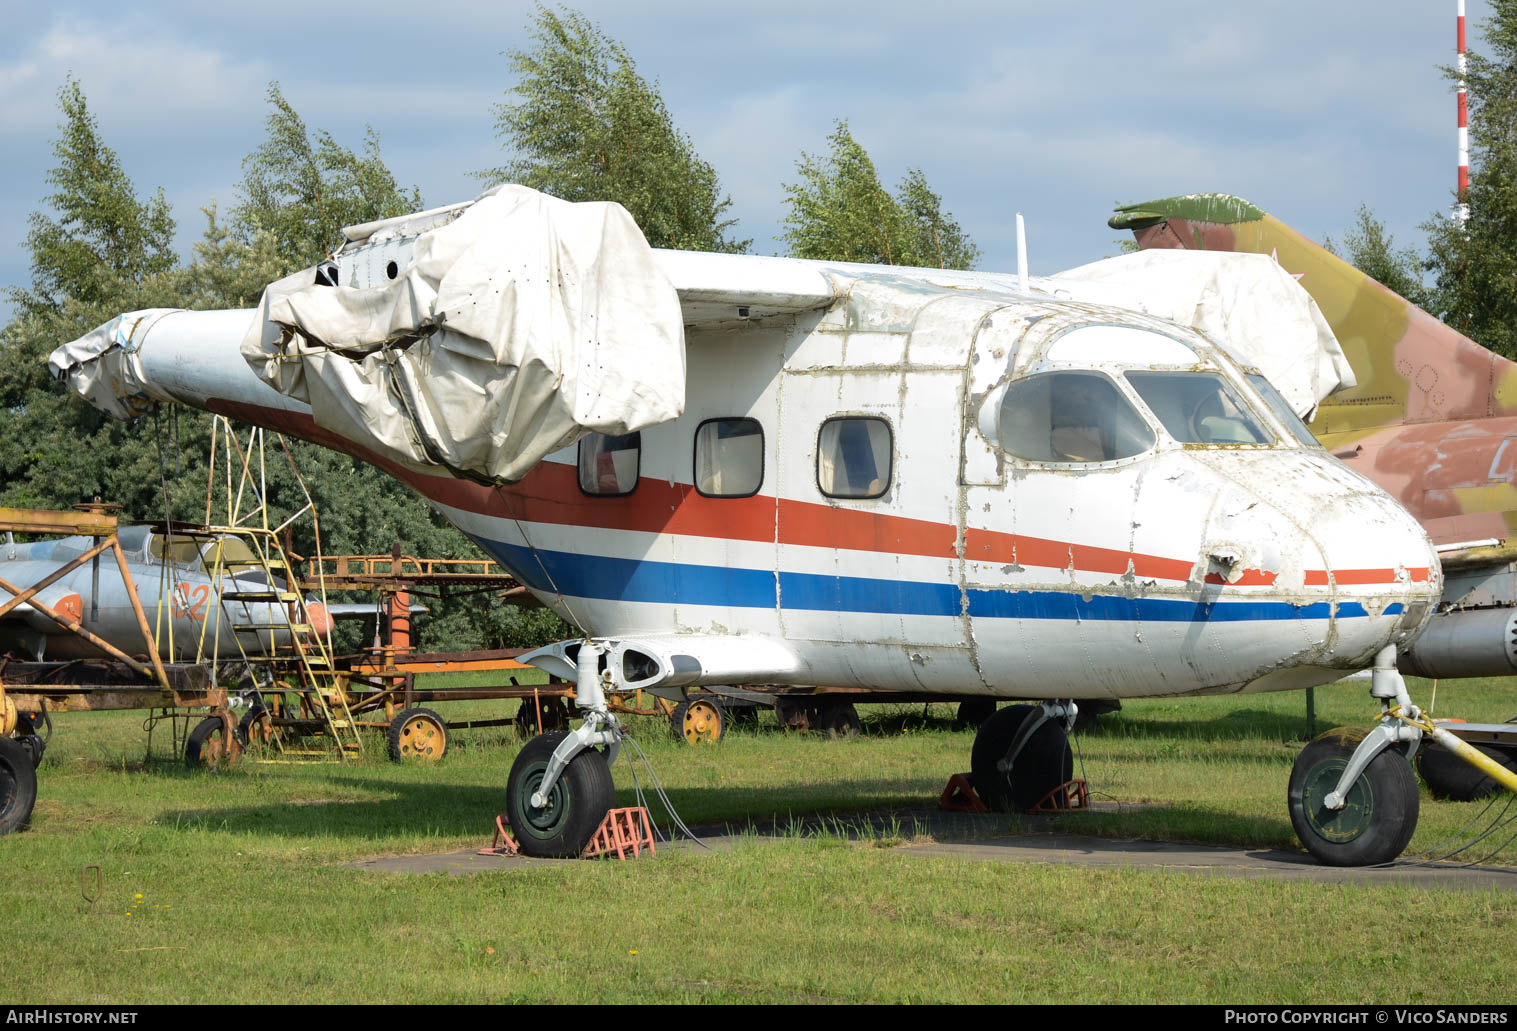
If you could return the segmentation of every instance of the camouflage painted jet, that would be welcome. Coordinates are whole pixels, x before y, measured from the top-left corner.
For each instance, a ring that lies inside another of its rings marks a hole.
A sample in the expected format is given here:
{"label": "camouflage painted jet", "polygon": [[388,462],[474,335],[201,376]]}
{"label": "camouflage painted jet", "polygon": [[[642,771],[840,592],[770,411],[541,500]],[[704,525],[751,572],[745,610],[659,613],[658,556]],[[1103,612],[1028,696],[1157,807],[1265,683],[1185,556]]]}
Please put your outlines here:
{"label": "camouflage painted jet", "polygon": [[1517,666],[1517,365],[1473,342],[1275,218],[1240,198],[1222,194],[1193,194],[1120,207],[1108,225],[1132,231],[1140,247],[1252,252],[1272,255],[1312,295],[1337,336],[1359,383],[1322,401],[1309,425],[1329,452],[1391,493],[1421,522],[1439,551],[1446,578],[1439,615],[1399,663],[1405,672],[1434,677],[1510,676]]}

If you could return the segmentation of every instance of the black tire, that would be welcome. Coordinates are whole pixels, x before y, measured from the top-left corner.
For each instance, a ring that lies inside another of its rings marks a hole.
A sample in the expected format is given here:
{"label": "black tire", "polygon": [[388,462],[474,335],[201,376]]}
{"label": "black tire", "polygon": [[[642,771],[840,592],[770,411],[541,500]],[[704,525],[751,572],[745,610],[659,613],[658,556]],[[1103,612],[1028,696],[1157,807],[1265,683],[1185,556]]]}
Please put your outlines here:
{"label": "black tire", "polygon": [[804,732],[813,729],[816,723],[817,714],[815,710],[806,706],[797,700],[788,699],[782,696],[775,696],[774,709],[777,721],[782,729],[791,731]]}
{"label": "black tire", "polygon": [[1050,793],[1073,778],[1073,755],[1061,722],[1057,720],[1046,721],[1025,745],[1012,770],[1003,772],[997,766],[1007,754],[1023,723],[1042,707],[1023,704],[1000,709],[982,725],[972,746],[971,769],[975,791],[990,809],[997,812],[1027,812]]}
{"label": "black tire", "polygon": [[965,699],[958,704],[954,725],[957,730],[981,727],[997,711],[997,703],[995,699]]}
{"label": "black tire", "polygon": [[37,793],[37,779],[30,752],[15,739],[0,737],[0,836],[20,830],[27,824],[35,804]]}
{"label": "black tire", "polygon": [[418,707],[405,710],[395,716],[388,727],[388,750],[390,759],[400,764],[408,760],[437,761],[445,755],[448,745],[448,733],[444,720],[435,711],[425,708]]}
{"label": "black tire", "polygon": [[[1492,794],[1500,788],[1496,781],[1474,766],[1448,750],[1429,741],[1425,743],[1417,758],[1418,770],[1435,798],[1459,801],[1476,801]],[[1493,747],[1476,745],[1477,750],[1511,770],[1517,771],[1517,765],[1510,756]]]}
{"label": "black tire", "polygon": [[676,740],[682,740],[692,746],[713,745],[720,742],[726,730],[727,718],[725,710],[714,698],[698,698],[680,702],[670,713],[670,735]]}
{"label": "black tire", "polygon": [[236,734],[240,744],[245,748],[261,746],[271,741],[277,732],[272,723],[272,717],[268,708],[261,704],[256,704],[245,712],[239,721]]}
{"label": "black tire", "polygon": [[201,721],[189,734],[185,744],[185,761],[187,766],[195,767],[222,768],[229,762],[228,750],[223,719],[218,716],[211,716]]}
{"label": "black tire", "polygon": [[16,740],[27,752],[31,758],[33,769],[40,767],[45,751],[45,740],[36,733],[20,735]]}
{"label": "black tire", "polygon": [[1345,808],[1335,811],[1325,809],[1320,803],[1327,793],[1335,789],[1339,777],[1366,731],[1361,728],[1334,728],[1306,745],[1293,767],[1287,791],[1292,826],[1301,842],[1321,864],[1335,866],[1364,866],[1388,863],[1403,852],[1415,830],[1420,809],[1416,778],[1403,752],[1395,747],[1385,749],[1372,760],[1350,790]]}
{"label": "black tire", "polygon": [[862,723],[853,703],[841,702],[823,705],[817,714],[816,729],[824,733],[830,738],[834,739],[855,737],[862,733]]}
{"label": "black tire", "polygon": [[610,770],[602,753],[588,748],[573,758],[556,781],[543,810],[533,810],[529,799],[541,783],[554,750],[568,735],[566,731],[540,735],[527,742],[512,764],[507,783],[507,814],[521,852],[532,857],[578,858],[616,800]]}

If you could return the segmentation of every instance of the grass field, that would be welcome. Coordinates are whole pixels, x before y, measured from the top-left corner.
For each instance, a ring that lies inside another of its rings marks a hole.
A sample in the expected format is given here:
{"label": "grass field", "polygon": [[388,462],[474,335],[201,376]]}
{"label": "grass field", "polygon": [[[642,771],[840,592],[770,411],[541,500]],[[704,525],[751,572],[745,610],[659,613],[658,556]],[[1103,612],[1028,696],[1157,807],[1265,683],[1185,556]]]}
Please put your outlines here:
{"label": "grass field", "polygon": [[[213,774],[143,757],[142,713],[61,715],[40,774],[40,796],[30,830],[0,840],[0,928],[10,937],[16,1002],[569,1002],[687,1001],[1196,1002],[1517,1002],[1508,970],[1517,935],[1517,896],[917,858],[891,838],[830,833],[744,838],[731,853],[664,854],[649,862],[564,864],[459,878],[362,872],[345,864],[377,856],[442,852],[486,844],[518,740],[511,730],[460,731],[441,764],[391,765],[376,735],[369,757],[353,764],[257,764]],[[1058,829],[1100,835],[1294,848],[1283,797],[1291,763],[1307,735],[1302,694],[1130,703],[1081,739],[1085,771],[1097,796],[1133,804],[1113,812],[1065,816]],[[781,733],[771,724],[734,732],[717,748],[690,750],[653,719],[632,727],[687,822],[744,824],[796,816],[930,806],[949,774],[967,768],[972,733],[953,731],[949,706],[866,710],[866,736],[845,742]],[[1442,686],[1439,713],[1496,721],[1517,711],[1510,681]],[[1413,853],[1432,847],[1478,815],[1483,805],[1433,802],[1425,793]],[[1318,727],[1366,723],[1373,710],[1363,687],[1318,689]],[[447,717],[507,715],[513,703],[457,703]],[[81,897],[81,868],[99,864],[103,891],[92,906]],[[627,765],[615,773],[624,804],[632,799]],[[1517,866],[1511,845],[1493,859]]]}

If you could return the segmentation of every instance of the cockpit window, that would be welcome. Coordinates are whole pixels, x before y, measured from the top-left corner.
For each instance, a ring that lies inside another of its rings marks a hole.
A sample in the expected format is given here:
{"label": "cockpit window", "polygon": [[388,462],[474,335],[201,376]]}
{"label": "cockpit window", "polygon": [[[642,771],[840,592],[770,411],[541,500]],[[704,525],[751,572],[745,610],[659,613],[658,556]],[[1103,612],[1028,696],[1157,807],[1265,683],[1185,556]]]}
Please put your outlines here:
{"label": "cockpit window", "polygon": [[1003,395],[998,424],[999,446],[1020,459],[1049,462],[1101,462],[1131,457],[1152,448],[1156,440],[1153,432],[1110,379],[1096,372],[1056,372],[1031,376],[1011,383]]}
{"label": "cockpit window", "polygon": [[1180,443],[1226,445],[1271,443],[1272,439],[1243,401],[1218,374],[1198,372],[1127,372],[1127,378],[1142,399],[1173,438]]}
{"label": "cockpit window", "polygon": [[1307,447],[1317,449],[1322,447],[1320,443],[1283,397],[1263,375],[1248,373],[1246,377],[1248,381],[1262,397],[1272,412],[1300,443]]}

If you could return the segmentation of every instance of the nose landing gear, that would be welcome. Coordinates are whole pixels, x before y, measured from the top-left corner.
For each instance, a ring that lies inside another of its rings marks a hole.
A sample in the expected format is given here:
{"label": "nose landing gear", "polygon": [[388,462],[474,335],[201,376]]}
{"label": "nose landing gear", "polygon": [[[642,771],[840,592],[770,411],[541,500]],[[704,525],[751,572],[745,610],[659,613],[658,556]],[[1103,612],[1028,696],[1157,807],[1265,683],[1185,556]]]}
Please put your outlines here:
{"label": "nose landing gear", "polygon": [[1338,728],[1318,737],[1305,748],[1294,765],[1287,792],[1292,824],[1301,842],[1320,863],[1337,866],[1379,865],[1392,861],[1405,849],[1415,830],[1419,812],[1418,786],[1410,764],[1425,736],[1510,790],[1517,791],[1517,773],[1439,727],[1411,701],[1396,665],[1396,651],[1392,645],[1378,653],[1372,675],[1371,696],[1381,701],[1381,718],[1373,729]]}
{"label": "nose landing gear", "polygon": [[616,801],[610,768],[624,737],[623,729],[607,705],[597,666],[602,651],[593,641],[585,640],[578,651],[576,705],[585,718],[578,729],[538,734],[517,754],[507,781],[507,813],[518,838],[518,847],[527,856],[568,858],[580,855]]}
{"label": "nose landing gear", "polygon": [[991,810],[998,812],[1025,812],[1073,778],[1073,757],[1067,737],[1079,710],[1073,701],[1052,701],[1037,705],[1015,705],[999,710],[982,724],[972,747],[971,764],[974,790]]}

